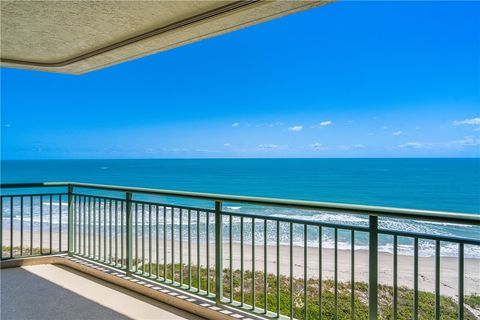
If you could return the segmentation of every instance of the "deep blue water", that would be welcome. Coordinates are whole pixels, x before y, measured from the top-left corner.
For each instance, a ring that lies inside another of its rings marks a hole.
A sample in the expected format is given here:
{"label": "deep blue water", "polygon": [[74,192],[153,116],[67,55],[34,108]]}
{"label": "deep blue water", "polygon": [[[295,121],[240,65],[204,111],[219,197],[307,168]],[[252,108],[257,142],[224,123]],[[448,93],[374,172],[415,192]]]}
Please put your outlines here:
{"label": "deep blue water", "polygon": [[64,160],[42,161],[2,161],[1,176],[2,183],[20,182],[71,181],[193,191],[281,198],[297,199],[410,208],[476,213],[480,213],[480,159],[194,159],[190,160],[162,159],[160,160]]}
{"label": "deep blue water", "polygon": [[[217,193],[346,203],[470,213],[480,214],[480,159],[210,159],[172,160],[67,160],[45,161],[1,161],[1,183],[26,182],[69,181]],[[348,214],[266,207],[255,207],[238,204],[225,204],[225,210],[253,213],[350,224],[367,224],[365,218]],[[380,228],[439,234],[450,236],[480,238],[480,228],[473,226],[460,226],[390,219],[380,219]],[[412,250],[412,239],[399,238],[400,253],[410,254]],[[420,242],[420,255],[434,255],[434,242]],[[454,244],[442,243],[442,254],[455,256],[458,249]],[[383,236],[379,240],[380,250],[392,252],[391,238]],[[467,257],[480,257],[480,248],[468,246],[464,249]],[[357,248],[367,247],[368,239],[366,234],[359,234],[356,240]],[[201,204],[186,200],[169,198],[171,202],[211,207],[212,203]],[[349,234],[339,234],[340,247],[349,247]],[[332,234],[327,232],[323,236],[325,246],[333,246]],[[4,226],[9,223],[10,212],[8,206],[4,206]],[[302,244],[302,230],[298,231],[294,243]],[[13,203],[18,213],[20,204]],[[268,236],[275,241],[275,234]],[[38,215],[33,221],[38,224]],[[34,208],[35,215],[40,208]],[[319,243],[313,238],[312,243]]]}

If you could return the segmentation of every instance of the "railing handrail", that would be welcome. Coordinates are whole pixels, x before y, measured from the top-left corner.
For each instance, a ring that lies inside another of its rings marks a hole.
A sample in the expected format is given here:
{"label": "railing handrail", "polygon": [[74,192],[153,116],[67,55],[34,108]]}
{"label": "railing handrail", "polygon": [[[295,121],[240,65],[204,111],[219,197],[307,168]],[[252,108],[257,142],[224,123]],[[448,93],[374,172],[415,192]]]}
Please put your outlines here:
{"label": "railing handrail", "polygon": [[133,187],[110,185],[73,182],[40,182],[38,183],[4,183],[0,184],[0,189],[17,188],[56,187],[74,187],[90,189],[96,189],[112,191],[175,197],[214,201],[228,202],[293,208],[311,210],[327,210],[331,212],[347,212],[366,215],[375,215],[379,217],[402,218],[411,218],[419,220],[439,221],[452,223],[480,225],[480,214],[410,209],[376,206],[322,202],[314,201],[282,199],[278,198],[256,197],[209,193],[193,192],[148,188]]}

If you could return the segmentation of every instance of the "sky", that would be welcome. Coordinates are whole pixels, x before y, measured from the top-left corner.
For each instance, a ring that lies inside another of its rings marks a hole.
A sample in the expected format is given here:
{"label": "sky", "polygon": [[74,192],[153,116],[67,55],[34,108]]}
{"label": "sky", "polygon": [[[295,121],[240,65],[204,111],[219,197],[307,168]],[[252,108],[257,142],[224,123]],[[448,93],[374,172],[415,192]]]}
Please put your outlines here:
{"label": "sky", "polygon": [[480,2],[338,2],[231,33],[79,76],[1,68],[1,159],[199,158],[252,157],[480,157]]}

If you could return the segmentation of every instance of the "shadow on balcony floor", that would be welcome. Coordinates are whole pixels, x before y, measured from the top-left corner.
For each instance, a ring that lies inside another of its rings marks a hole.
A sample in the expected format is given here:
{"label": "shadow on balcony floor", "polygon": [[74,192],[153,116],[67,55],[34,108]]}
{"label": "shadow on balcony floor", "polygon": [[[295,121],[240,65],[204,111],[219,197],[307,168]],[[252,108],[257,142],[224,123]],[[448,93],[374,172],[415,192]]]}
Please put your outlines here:
{"label": "shadow on balcony floor", "polygon": [[0,271],[1,281],[0,285],[1,291],[1,311],[0,316],[1,320],[14,319],[139,319],[202,319],[184,311],[143,296],[109,283],[92,277],[63,266],[53,265],[38,265],[18,268],[4,269]]}

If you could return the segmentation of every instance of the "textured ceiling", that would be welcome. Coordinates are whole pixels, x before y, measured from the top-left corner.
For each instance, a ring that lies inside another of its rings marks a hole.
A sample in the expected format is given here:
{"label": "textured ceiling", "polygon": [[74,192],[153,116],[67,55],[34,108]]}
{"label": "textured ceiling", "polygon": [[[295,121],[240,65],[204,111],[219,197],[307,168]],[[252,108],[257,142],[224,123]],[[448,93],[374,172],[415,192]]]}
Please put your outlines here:
{"label": "textured ceiling", "polygon": [[58,72],[79,74],[175,47],[202,39],[326,3],[331,1],[9,1],[1,0],[1,52],[2,66]]}

